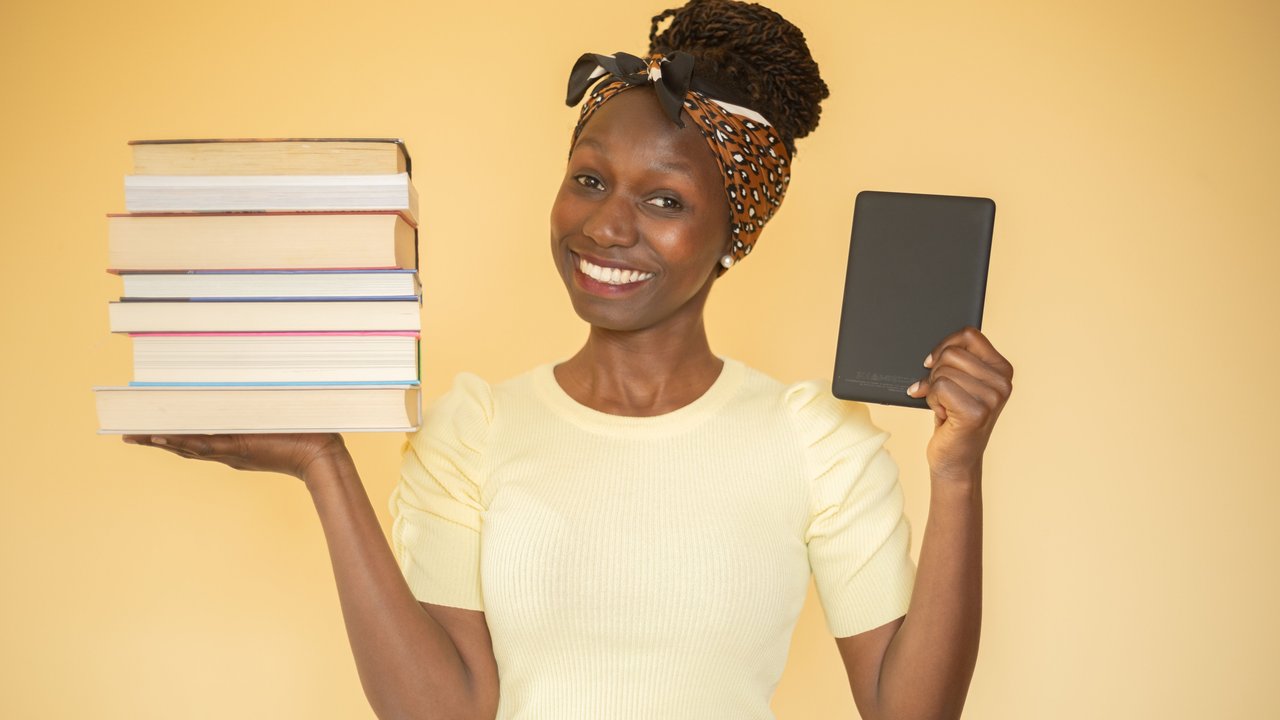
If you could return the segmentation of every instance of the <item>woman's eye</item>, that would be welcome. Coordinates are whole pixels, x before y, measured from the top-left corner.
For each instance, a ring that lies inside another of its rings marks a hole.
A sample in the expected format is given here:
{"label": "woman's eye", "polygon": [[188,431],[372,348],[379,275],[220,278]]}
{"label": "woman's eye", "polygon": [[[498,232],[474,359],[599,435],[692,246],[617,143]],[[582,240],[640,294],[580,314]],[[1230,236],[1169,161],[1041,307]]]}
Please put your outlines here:
{"label": "woman's eye", "polygon": [[601,185],[600,181],[595,177],[588,175],[578,175],[573,178],[578,184],[590,189],[600,189]]}
{"label": "woman's eye", "polygon": [[664,196],[651,199],[647,202],[662,209],[671,210],[681,209],[682,207],[679,201],[671,197]]}

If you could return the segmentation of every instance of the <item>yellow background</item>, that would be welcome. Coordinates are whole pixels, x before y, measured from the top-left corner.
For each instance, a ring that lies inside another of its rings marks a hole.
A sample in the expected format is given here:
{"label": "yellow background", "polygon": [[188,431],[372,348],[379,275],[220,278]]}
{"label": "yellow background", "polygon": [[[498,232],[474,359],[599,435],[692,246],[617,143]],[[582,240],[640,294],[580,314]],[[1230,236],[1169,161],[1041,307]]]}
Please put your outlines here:
{"label": "yellow background", "polygon": [[[1280,717],[1274,677],[1280,666],[1276,437],[1280,235],[1279,5],[1272,2],[776,2],[772,5],[804,29],[832,91],[818,133],[801,143],[790,198],[752,257],[716,287],[707,315],[714,348],[787,380],[830,375],[853,197],[861,188],[990,196],[999,206],[984,330],[1017,367],[1016,390],[988,451],[985,632],[967,715],[979,719]],[[120,289],[105,271],[105,213],[122,210],[129,138],[399,135],[409,143],[422,196],[425,389],[432,398],[463,368],[496,380],[573,351],[585,334],[549,264],[547,219],[575,113],[561,104],[568,68],[581,51],[643,50],[654,3],[564,2],[81,2],[6,0],[0,4],[0,198],[3,491],[0,513],[0,716],[8,718],[370,718],[349,654],[319,528],[304,490],[293,480],[202,465],[97,435],[90,386],[129,380],[130,343],[107,332],[106,304]],[[853,709],[841,666],[811,595],[773,706],[781,719],[848,717]],[[926,412],[875,407],[874,418],[892,432],[918,542],[927,510]],[[350,436],[349,441],[379,511],[397,475],[399,436]]]}

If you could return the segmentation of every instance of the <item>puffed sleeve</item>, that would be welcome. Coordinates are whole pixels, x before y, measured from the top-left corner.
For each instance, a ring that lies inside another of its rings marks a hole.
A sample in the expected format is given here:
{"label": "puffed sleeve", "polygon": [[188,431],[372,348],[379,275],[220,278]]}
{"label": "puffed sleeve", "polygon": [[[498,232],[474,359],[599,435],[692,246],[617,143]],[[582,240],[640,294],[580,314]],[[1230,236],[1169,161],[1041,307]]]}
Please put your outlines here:
{"label": "puffed sleeve", "polygon": [[420,429],[408,437],[403,450],[400,479],[389,501],[393,518],[392,545],[407,583],[418,601],[473,610],[483,610],[479,570],[482,497],[484,478],[483,453],[493,413],[493,401],[490,386],[477,376],[465,373],[458,375],[451,389],[439,398],[429,410]]}
{"label": "puffed sleeve", "polygon": [[910,529],[904,514],[904,501],[896,464],[883,445],[890,435],[873,424],[866,405],[836,399],[822,383],[804,382],[789,387],[785,396],[805,448],[810,491],[810,518],[805,538],[812,572],[830,632],[836,637],[847,637],[875,628],[906,614],[916,570],[910,555]]}

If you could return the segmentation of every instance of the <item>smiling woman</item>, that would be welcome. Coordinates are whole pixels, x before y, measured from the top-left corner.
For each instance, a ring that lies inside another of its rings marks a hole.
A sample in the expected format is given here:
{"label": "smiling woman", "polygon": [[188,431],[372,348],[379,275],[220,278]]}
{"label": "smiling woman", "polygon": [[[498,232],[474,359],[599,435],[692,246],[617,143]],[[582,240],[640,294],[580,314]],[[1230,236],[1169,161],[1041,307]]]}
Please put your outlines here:
{"label": "smiling woman", "polygon": [[897,469],[865,405],[839,402],[817,382],[783,384],[735,359],[713,354],[704,325],[704,305],[717,279],[747,255],[785,196],[796,140],[815,128],[826,89],[799,29],[763,6],[723,0],[698,0],[653,18],[648,57],[584,54],[570,74],[570,101],[586,97],[550,221],[551,254],[576,311],[591,327],[575,355],[494,385],[465,372],[433,406],[421,430],[409,437],[391,509],[395,517],[391,553],[340,436],[253,436],[126,438],[239,468],[280,471],[303,479],[314,500],[329,545],[349,636],[365,692],[379,716],[439,718],[767,718],[811,573],[860,710],[866,719],[958,717],[975,663],[981,598],[981,460],[990,432],[1011,390],[1012,366],[973,328],[940,339],[915,390],[935,411],[935,432],[926,450],[935,489],[916,576]]}
{"label": "smiling woman", "polygon": [[593,327],[611,331],[672,332],[674,328],[700,327],[699,320],[721,256],[728,251],[729,225],[720,175],[698,132],[691,124],[677,129],[662,112],[651,90],[644,89],[624,94],[603,107],[587,125],[575,145],[551,213],[552,250],[576,312]]}

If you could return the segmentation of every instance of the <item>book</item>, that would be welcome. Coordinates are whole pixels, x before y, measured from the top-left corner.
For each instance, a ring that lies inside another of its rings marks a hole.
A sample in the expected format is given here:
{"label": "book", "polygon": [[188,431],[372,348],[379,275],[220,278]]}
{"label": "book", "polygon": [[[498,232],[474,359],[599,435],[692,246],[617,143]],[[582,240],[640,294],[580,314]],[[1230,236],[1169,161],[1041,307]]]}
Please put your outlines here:
{"label": "book", "polygon": [[159,386],[94,388],[101,434],[186,434],[286,432],[412,431],[421,424],[420,395],[418,386],[400,385],[342,386],[316,385],[312,386],[218,387],[185,387]]}
{"label": "book", "polygon": [[130,142],[135,175],[289,175],[338,174],[345,175],[410,173],[411,165],[407,150],[401,140],[386,138],[302,138],[256,139],[234,139],[139,140]]}
{"label": "book", "polygon": [[398,212],[388,211],[360,213],[320,213],[108,214],[108,266],[111,272],[154,270],[314,269],[319,268],[383,269],[416,269],[416,225]]}
{"label": "book", "polygon": [[315,333],[173,333],[133,334],[134,385],[155,384],[376,383],[417,384],[419,377],[419,337],[413,332]]}
{"label": "book", "polygon": [[419,299],[421,291],[415,271],[409,270],[360,271],[356,270],[288,271],[275,270],[253,271],[232,271],[211,270],[176,273],[162,272],[122,272],[124,295],[131,299],[339,299]]}
{"label": "book", "polygon": [[420,305],[415,300],[251,301],[189,300],[177,301],[126,300],[109,303],[109,327],[112,332],[138,333],[147,332],[266,332],[309,331],[418,331],[420,327]]}
{"label": "book", "polygon": [[418,197],[407,173],[388,175],[254,175],[232,176],[208,175],[130,175],[125,177],[125,207],[130,212],[360,211],[391,210],[404,212],[415,224],[418,216]]}

